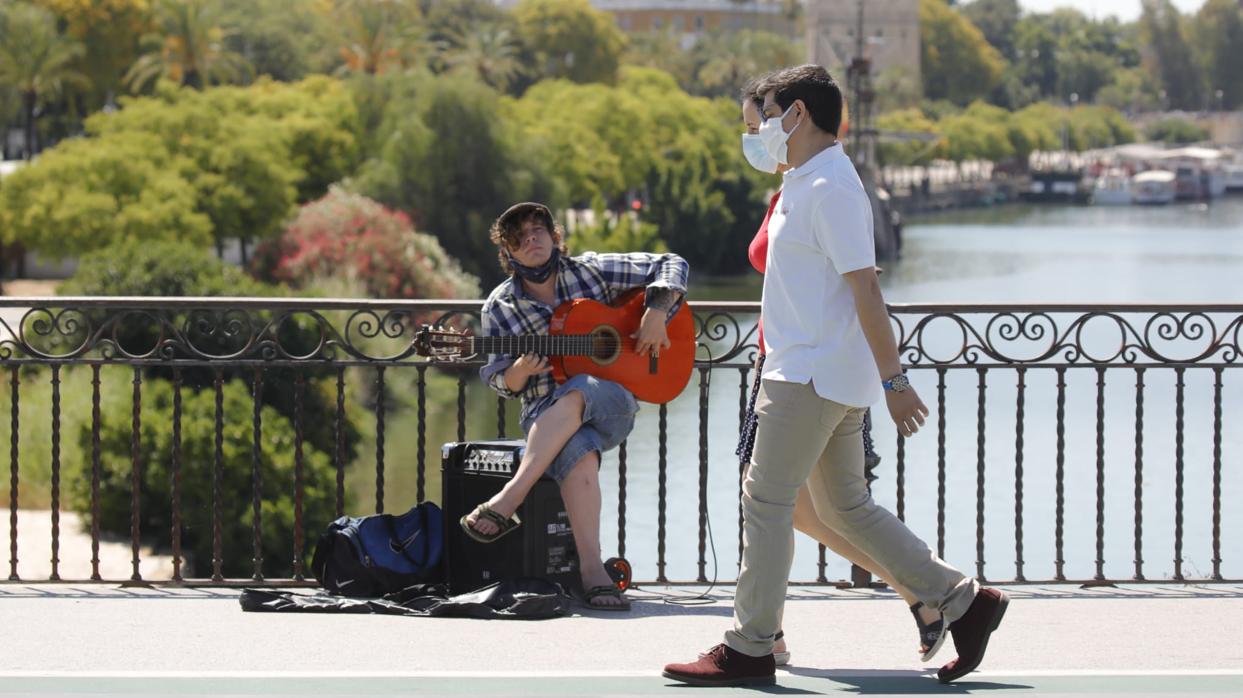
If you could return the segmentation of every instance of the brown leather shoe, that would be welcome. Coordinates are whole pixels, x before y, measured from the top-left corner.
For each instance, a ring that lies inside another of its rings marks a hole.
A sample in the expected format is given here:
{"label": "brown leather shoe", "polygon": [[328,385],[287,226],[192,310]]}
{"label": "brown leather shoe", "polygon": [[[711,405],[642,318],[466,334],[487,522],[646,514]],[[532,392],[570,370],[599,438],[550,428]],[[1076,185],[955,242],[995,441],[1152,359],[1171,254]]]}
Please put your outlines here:
{"label": "brown leather shoe", "polygon": [[1004,592],[991,588],[981,588],[966,613],[948,626],[959,656],[945,665],[938,672],[938,678],[941,683],[949,683],[966,675],[977,668],[983,659],[992,633],[997,629],[1008,607],[1009,597]]}
{"label": "brown leather shoe", "polygon": [[705,653],[695,662],[687,664],[672,664],[665,666],[662,676],[694,686],[717,687],[740,686],[763,686],[775,684],[775,662],[772,654],[759,657],[753,657],[734,650],[722,643]]}

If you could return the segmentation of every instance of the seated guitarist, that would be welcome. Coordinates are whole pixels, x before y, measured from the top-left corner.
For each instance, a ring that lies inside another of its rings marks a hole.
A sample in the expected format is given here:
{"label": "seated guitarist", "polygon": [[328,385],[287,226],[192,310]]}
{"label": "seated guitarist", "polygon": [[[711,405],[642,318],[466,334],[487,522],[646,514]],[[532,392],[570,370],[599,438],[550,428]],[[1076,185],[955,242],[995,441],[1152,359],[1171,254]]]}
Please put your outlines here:
{"label": "seated guitarist", "polygon": [[[599,530],[601,499],[598,471],[601,453],[617,446],[631,431],[638,405],[630,391],[617,383],[580,374],[557,386],[547,357],[530,353],[518,356],[492,354],[480,373],[483,380],[504,398],[522,397],[521,425],[527,436],[527,447],[517,472],[498,494],[461,519],[460,524],[469,536],[484,543],[493,541],[520,525],[512,515],[544,472],[557,480],[575,538],[586,604],[602,610],[628,610],[629,603],[614,586],[601,561]],[[661,349],[670,346],[665,324],[679,308],[687,286],[688,265],[679,255],[638,253],[567,255],[563,231],[545,205],[527,202],[511,206],[492,225],[489,238],[497,245],[501,267],[512,276],[494,289],[482,307],[482,331],[487,336],[546,334],[555,309],[562,303],[581,298],[610,303],[627,290],[646,286],[645,310],[633,346],[639,354],[658,356]]]}

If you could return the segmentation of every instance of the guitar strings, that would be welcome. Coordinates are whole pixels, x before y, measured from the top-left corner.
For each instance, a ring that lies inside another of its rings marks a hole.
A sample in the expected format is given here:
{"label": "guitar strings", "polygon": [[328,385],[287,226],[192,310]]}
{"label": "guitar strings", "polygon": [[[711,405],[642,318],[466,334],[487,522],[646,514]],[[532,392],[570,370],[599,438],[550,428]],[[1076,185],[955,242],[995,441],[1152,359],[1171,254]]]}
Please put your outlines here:
{"label": "guitar strings", "polygon": [[[625,338],[618,341],[618,337],[608,336],[574,335],[546,335],[534,340],[524,340],[516,337],[490,338],[508,340],[502,342],[498,342],[496,348],[521,351],[522,344],[533,345],[532,350],[544,348],[570,349],[587,353],[605,350],[630,349],[637,347],[638,341],[631,338]],[[552,351],[551,354],[571,353],[560,351]],[[540,344],[551,345],[551,347],[539,347]]]}

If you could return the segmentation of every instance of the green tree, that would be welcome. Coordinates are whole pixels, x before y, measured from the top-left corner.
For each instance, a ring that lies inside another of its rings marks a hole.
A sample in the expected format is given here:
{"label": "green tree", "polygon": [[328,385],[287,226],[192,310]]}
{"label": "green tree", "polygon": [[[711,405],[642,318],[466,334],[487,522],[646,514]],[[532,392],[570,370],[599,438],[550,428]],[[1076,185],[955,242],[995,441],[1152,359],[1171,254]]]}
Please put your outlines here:
{"label": "green tree", "polygon": [[203,108],[224,118],[248,122],[251,128],[283,143],[288,149],[288,161],[295,169],[295,183],[298,203],[323,197],[331,185],[343,179],[355,170],[360,160],[359,134],[362,128],[352,96],[346,85],[338,80],[320,75],[309,77],[292,85],[263,80],[244,88],[217,88],[200,96],[182,91],[182,98],[203,100]]}
{"label": "green tree", "polygon": [[[180,409],[180,498],[181,542],[187,559],[183,574],[197,578],[211,575],[215,510],[219,508],[226,577],[247,577],[254,571],[251,561],[253,512],[251,498],[255,449],[252,388],[246,381],[230,380],[223,387],[224,420],[221,426],[220,497],[213,501],[216,455],[215,393],[211,390],[183,390]],[[289,576],[295,552],[295,431],[290,419],[270,407],[262,407],[258,465],[262,519],[263,574],[270,576]],[[163,547],[172,528],[173,386],[168,380],[148,379],[143,385],[140,449],[140,528],[149,539]],[[105,532],[128,535],[130,528],[132,428],[127,391],[109,390],[106,409],[101,410],[99,526]],[[303,490],[300,555],[309,564],[309,556],[317,533],[334,518],[335,474],[328,454],[304,442],[300,477]],[[91,512],[89,463],[84,461],[69,469],[69,505],[89,521]],[[82,425],[76,436],[84,452],[89,452],[92,436],[90,423]]]}
{"label": "green tree", "polygon": [[37,4],[54,12],[63,22],[67,33],[81,42],[85,51],[76,65],[77,70],[89,79],[91,90],[86,106],[92,110],[100,108],[121,93],[123,76],[139,54],[140,39],[152,29],[152,14],[150,0],[35,0]]}
{"label": "green tree", "polygon": [[981,32],[987,41],[1007,59],[1012,61],[1015,57],[1014,33],[1021,16],[1021,10],[1018,0],[975,0],[961,6],[961,11]]}
{"label": "green tree", "polygon": [[1058,66],[1057,62],[1058,40],[1055,30],[1049,23],[1047,15],[1033,15],[1020,20],[1014,30],[1015,52],[1016,56],[1013,70],[1020,84],[1035,87],[1033,98],[1047,97],[1056,94],[1058,85]]}
{"label": "green tree", "polygon": [[882,113],[916,107],[922,98],[922,86],[919,79],[915,76],[909,68],[902,66],[892,66],[880,72],[874,83],[876,97],[874,108],[878,113]]}
{"label": "green tree", "polygon": [[196,209],[196,190],[191,182],[194,166],[186,157],[171,155],[154,135],[133,133],[106,139],[76,139],[62,143],[42,154],[35,162],[6,177],[0,192],[0,228],[4,231],[6,243],[14,242],[52,258],[63,258],[129,239],[143,241],[179,239],[206,246],[213,240],[211,218]]}
{"label": "green tree", "polygon": [[341,61],[333,43],[334,27],[328,15],[311,2],[292,3],[287,0],[221,0],[224,8],[222,22],[233,29],[224,39],[228,49],[244,57],[252,66],[255,75],[266,75],[281,81],[296,81],[312,73],[329,73]]}
{"label": "green tree", "polygon": [[649,32],[629,34],[623,61],[625,65],[653,68],[674,76],[678,85],[685,91],[692,92],[697,88],[697,72],[703,61],[701,52],[688,51],[683,48],[681,41],[681,35],[674,32],[670,26],[662,30]]}
{"label": "green tree", "polygon": [[7,86],[19,95],[24,118],[26,157],[31,157],[39,150],[36,125],[39,109],[50,100],[60,95],[66,86],[73,85],[85,88],[89,84],[84,76],[75,69],[75,63],[86,52],[80,42],[58,31],[55,16],[47,10],[24,3],[10,3],[0,7],[0,86]]}
{"label": "green tree", "polygon": [[668,248],[661,239],[656,225],[641,221],[635,212],[614,213],[606,209],[602,200],[598,199],[592,205],[592,223],[578,223],[568,233],[568,245],[572,251],[621,252],[632,252],[639,251],[659,253],[667,252]]}
{"label": "green tree", "polygon": [[112,114],[97,114],[86,121],[88,131],[106,136],[147,132],[157,136],[166,151],[188,159],[194,166],[185,172],[196,193],[194,208],[208,217],[219,251],[227,239],[263,239],[276,233],[295,204],[297,171],[290,163],[288,145],[261,126],[272,125],[269,119],[258,120],[238,118],[215,99],[215,94],[201,95],[187,88],[166,90],[159,97],[127,101],[122,110]]}
{"label": "green tree", "polygon": [[1208,84],[1210,103],[1213,108],[1229,110],[1243,106],[1243,73],[1239,69],[1243,54],[1243,11],[1237,3],[1230,0],[1206,0],[1196,15],[1194,25],[1195,44],[1201,51],[1201,60]]}
{"label": "green tree", "polygon": [[1013,157],[1015,153],[1007,125],[1008,115],[1003,109],[977,101],[962,113],[944,118],[937,123],[937,128],[944,136],[939,152],[940,157],[959,163],[970,160],[981,160],[1002,161]]}
{"label": "green tree", "polygon": [[645,104],[635,94],[602,84],[579,85],[565,80],[549,80],[537,84],[510,105],[509,117],[513,119],[524,135],[544,156],[552,174],[566,185],[570,203],[584,207],[595,198],[615,199],[626,191],[641,188],[657,157],[650,106]]}
{"label": "green tree", "polygon": [[437,42],[449,40],[453,37],[465,35],[474,27],[486,25],[498,25],[513,31],[513,18],[493,0],[418,0],[418,7],[430,39]]}
{"label": "green tree", "polygon": [[926,117],[921,110],[913,108],[885,112],[877,120],[877,128],[884,133],[891,134],[879,145],[878,154],[883,164],[890,165],[912,165],[925,164],[929,161],[938,141],[929,143],[914,139],[902,138],[906,134],[935,134],[939,136],[935,123]]}
{"label": "green tree", "polygon": [[943,0],[920,0],[921,61],[925,96],[931,99],[947,99],[959,104],[965,104],[989,94],[999,82],[1005,67],[1004,59],[987,41],[982,33],[964,16],[946,5]]}
{"label": "green tree", "polygon": [[1058,39],[1054,55],[1057,73],[1056,92],[1050,93],[1067,102],[1073,94],[1077,94],[1081,101],[1092,102],[1099,90],[1110,83],[1114,74],[1123,68],[1138,65],[1138,53],[1131,44],[1128,34],[1114,18],[1099,22],[1090,19],[1078,9],[1065,8],[1033,18],[1043,23]]}
{"label": "green tree", "polygon": [[409,212],[417,228],[435,235],[449,254],[461,261],[464,269],[489,281],[500,279],[487,229],[497,215],[516,200],[537,199],[559,206],[539,153],[526,150],[521,133],[503,120],[500,96],[486,85],[454,75],[416,74],[387,82],[389,94],[376,135],[376,153],[363,164],[351,187],[387,206]]}
{"label": "green tree", "polygon": [[[61,296],[134,296],[207,297],[230,296],[262,297],[287,295],[287,288],[260,283],[236,267],[219,261],[202,247],[179,241],[144,242],[128,241],[85,255],[74,275],[57,290]],[[253,331],[270,322],[269,316],[257,310],[243,319],[237,311],[218,315],[203,313],[174,315],[173,323],[198,350],[216,355],[229,355],[242,350]],[[307,381],[302,407],[307,442],[324,453],[335,452],[335,372],[330,368],[303,367],[298,370]],[[281,324],[279,334],[281,345],[289,354],[302,356],[312,354],[322,341],[320,324],[305,314],[298,314]],[[261,401],[292,420],[298,408],[294,398],[294,370],[269,369]],[[155,347],[162,334],[159,328],[145,325],[138,319],[130,316],[115,337],[118,344],[132,353],[143,353]],[[187,387],[207,388],[214,383],[215,370],[207,368],[184,367],[181,375]],[[342,427],[342,450],[346,463],[354,458],[360,434],[348,415]],[[222,370],[222,380],[249,379],[254,375],[251,366]],[[150,367],[146,372],[147,377],[172,380],[172,371],[166,367]],[[249,327],[238,332],[232,321]]]}
{"label": "green tree", "polygon": [[168,151],[190,159],[195,165],[189,177],[196,190],[196,209],[208,215],[218,247],[233,237],[245,242],[277,234],[296,203],[323,195],[329,185],[352,171],[359,159],[354,134],[357,114],[342,84],[320,75],[289,86],[264,80],[247,88],[223,87],[198,92],[187,89],[164,89],[153,98],[127,100],[119,113],[95,115],[86,121],[88,131],[104,136],[125,133],[157,134]]}
{"label": "green tree", "polygon": [[126,75],[126,80],[133,89],[140,90],[160,78],[166,78],[180,85],[200,89],[212,84],[240,81],[251,73],[251,67],[244,57],[229,49],[225,41],[235,31],[225,25],[225,7],[217,0],[158,0],[155,9],[156,31],[142,40],[147,52],[135,62]]}
{"label": "green tree", "polygon": [[[521,128],[524,138],[542,152],[550,174],[565,185],[571,202],[578,208],[603,206],[609,219],[630,216],[637,201],[640,222],[653,225],[668,248],[684,255],[697,270],[712,274],[743,270],[746,257],[737,253],[751,237],[764,211],[763,192],[772,182],[747,167],[738,147],[739,109],[735,98],[710,100],[681,91],[672,76],[657,69],[626,66],[619,86],[573,84],[567,81],[546,81],[535,86],[513,104],[510,119]],[[606,245],[628,240],[643,245],[642,225],[638,231],[608,230]],[[593,242],[603,236],[592,233]]]}
{"label": "green tree", "polygon": [[484,24],[459,34],[452,35],[441,58],[450,70],[463,71],[497,90],[504,91],[523,74],[524,68],[520,60],[521,46],[508,28],[497,24]]}
{"label": "green tree", "polygon": [[656,157],[644,183],[641,218],[656,224],[668,248],[684,256],[696,270],[709,274],[740,272],[748,266],[743,251],[764,216],[766,191],[774,184],[773,179],[755,171],[743,159],[739,145],[741,126],[739,108],[736,98],[710,100],[685,94],[670,75],[646,68],[626,68],[619,88],[650,107],[651,138]]}
{"label": "green tree", "polygon": [[120,112],[95,114],[86,123],[89,138],[65,142],[7,181],[3,195],[8,205],[1,211],[11,238],[53,256],[76,254],[127,239],[164,239],[180,236],[199,245],[238,237],[244,241],[276,234],[300,197],[322,196],[329,183],[343,178],[357,163],[357,144],[353,135],[356,113],[342,84],[321,76],[291,86],[264,81],[247,88],[214,88],[200,92],[165,84],[154,97],[124,100]]}
{"label": "green tree", "polygon": [[771,32],[746,30],[742,31],[718,34],[702,40],[695,45],[693,52],[698,59],[699,67],[697,71],[698,83],[705,95],[735,97],[740,87],[748,80],[757,75],[801,62],[804,53],[801,43]]}
{"label": "green tree", "polygon": [[1152,64],[1150,68],[1159,76],[1166,96],[1164,108],[1197,109],[1202,106],[1203,85],[1204,77],[1196,64],[1192,50],[1184,32],[1183,18],[1170,0],[1142,0],[1143,9],[1139,22],[1140,33],[1150,50]]}
{"label": "green tree", "polygon": [[[239,268],[219,261],[203,246],[180,240],[150,240],[128,239],[83,255],[73,276],[58,287],[57,294],[64,296],[165,296],[170,297],[199,296],[208,297],[227,296],[260,297],[278,295],[278,289],[255,281]],[[158,329],[129,316],[108,339],[130,354],[144,354],[156,348],[162,334]],[[232,353],[241,347],[229,345],[238,339],[221,335],[195,338],[195,346],[222,354]],[[98,314],[93,325],[99,326],[108,319],[106,314]],[[73,337],[74,342],[86,341],[87,337]]]}
{"label": "green tree", "polygon": [[1161,106],[1159,81],[1152,74],[1140,68],[1131,68],[1115,72],[1113,81],[1097,94],[1097,103],[1128,113],[1134,113],[1158,110]]}
{"label": "green tree", "polygon": [[1207,130],[1188,120],[1180,118],[1166,118],[1150,124],[1144,131],[1146,138],[1152,141],[1159,141],[1171,144],[1190,144],[1208,140],[1209,134]]}
{"label": "green tree", "polygon": [[521,0],[511,11],[517,26],[517,35],[523,43],[528,60],[524,61],[529,67],[534,79],[563,77],[578,83],[595,82],[615,83],[626,40],[610,14],[593,8],[587,0]]}
{"label": "green tree", "polygon": [[341,57],[344,62],[341,71],[376,75],[392,69],[406,67],[419,57],[426,57],[432,48],[424,39],[418,4],[412,0],[332,0],[330,15],[337,30]]}
{"label": "green tree", "polygon": [[1047,103],[1042,102],[1030,105],[1023,109],[1012,113],[1008,123],[1008,133],[1015,152],[1015,161],[1021,171],[1026,168],[1032,153],[1039,150],[1046,151],[1060,149],[1062,144],[1061,136],[1056,125],[1060,123],[1060,110]]}
{"label": "green tree", "polygon": [[1068,98],[1072,95],[1077,95],[1079,99],[1088,102],[1095,101],[1098,92],[1113,81],[1118,67],[1116,60],[1100,52],[1071,49],[1064,52],[1059,58],[1059,97]]}

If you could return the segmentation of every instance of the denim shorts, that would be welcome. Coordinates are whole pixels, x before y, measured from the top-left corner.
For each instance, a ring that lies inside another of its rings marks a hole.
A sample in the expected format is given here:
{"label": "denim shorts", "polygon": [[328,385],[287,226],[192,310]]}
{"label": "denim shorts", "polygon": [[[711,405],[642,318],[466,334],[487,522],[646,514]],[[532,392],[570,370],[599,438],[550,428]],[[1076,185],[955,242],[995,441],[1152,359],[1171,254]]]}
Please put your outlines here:
{"label": "denim shorts", "polygon": [[[638,407],[636,400],[630,392],[619,384],[583,374],[571,378],[565,383],[557,387],[552,395],[555,402],[574,390],[580,392],[584,401],[582,425],[571,437],[546,471],[548,475],[558,482],[562,481],[582,457],[593,451],[601,454],[619,445],[631,432]],[[522,423],[523,432],[528,432],[538,417]]]}

